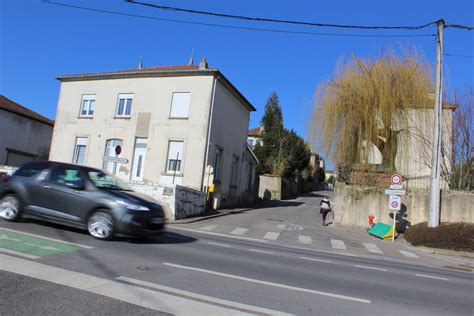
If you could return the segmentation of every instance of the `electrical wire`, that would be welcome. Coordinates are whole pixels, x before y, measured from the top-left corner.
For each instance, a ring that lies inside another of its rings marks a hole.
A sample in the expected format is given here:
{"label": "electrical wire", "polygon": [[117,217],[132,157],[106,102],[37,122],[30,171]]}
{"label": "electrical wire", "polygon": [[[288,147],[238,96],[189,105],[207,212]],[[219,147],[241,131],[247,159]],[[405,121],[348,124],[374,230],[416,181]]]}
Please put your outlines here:
{"label": "electrical wire", "polygon": [[454,57],[459,57],[470,58],[474,58],[474,55],[464,55],[458,54],[444,53],[445,56]]}
{"label": "electrical wire", "polygon": [[474,30],[474,27],[470,26],[455,24],[447,24],[446,23],[445,28],[455,28],[469,30]]}
{"label": "electrical wire", "polygon": [[393,38],[412,37],[436,37],[436,34],[380,34],[382,35],[374,34],[354,34],[332,33],[313,32],[297,31],[273,29],[249,27],[244,27],[240,26],[219,24],[207,23],[182,20],[162,18],[142,15],[106,10],[74,5],[56,2],[47,0],[43,0],[43,2],[48,4],[84,10],[109,14],[132,17],[178,23],[196,25],[224,28],[244,30],[276,33],[293,34],[301,35],[324,36],[347,37],[365,37],[380,38],[389,37]]}
{"label": "electrical wire", "polygon": [[251,21],[279,23],[301,25],[321,27],[343,28],[364,29],[394,29],[415,30],[422,29],[436,24],[437,20],[423,25],[415,26],[375,26],[353,25],[342,25],[336,24],[318,23],[299,21],[273,19],[235,15],[220,13],[205,11],[194,10],[168,6],[158,5],[131,0],[124,0],[128,3],[151,7],[153,8],[170,11],[191,13],[194,14],[214,16],[218,17],[236,19]]}

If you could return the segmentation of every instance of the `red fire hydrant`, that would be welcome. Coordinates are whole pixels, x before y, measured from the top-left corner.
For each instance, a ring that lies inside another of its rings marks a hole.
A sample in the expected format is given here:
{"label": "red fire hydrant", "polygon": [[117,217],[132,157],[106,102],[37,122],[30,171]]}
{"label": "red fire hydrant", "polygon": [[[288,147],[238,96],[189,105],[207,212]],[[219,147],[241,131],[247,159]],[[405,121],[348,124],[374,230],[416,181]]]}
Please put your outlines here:
{"label": "red fire hydrant", "polygon": [[375,217],[374,215],[370,215],[368,216],[369,222],[368,220],[369,228],[372,228],[374,225],[374,221]]}

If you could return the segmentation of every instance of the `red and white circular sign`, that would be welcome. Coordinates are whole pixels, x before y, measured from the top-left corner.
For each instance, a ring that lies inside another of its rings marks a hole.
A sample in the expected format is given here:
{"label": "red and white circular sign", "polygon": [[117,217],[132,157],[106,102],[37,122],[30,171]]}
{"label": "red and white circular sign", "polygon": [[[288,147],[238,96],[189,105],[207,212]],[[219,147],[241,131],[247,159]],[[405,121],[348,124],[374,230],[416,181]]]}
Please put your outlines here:
{"label": "red and white circular sign", "polygon": [[393,174],[391,177],[391,184],[401,184],[402,182],[402,176],[399,174]]}

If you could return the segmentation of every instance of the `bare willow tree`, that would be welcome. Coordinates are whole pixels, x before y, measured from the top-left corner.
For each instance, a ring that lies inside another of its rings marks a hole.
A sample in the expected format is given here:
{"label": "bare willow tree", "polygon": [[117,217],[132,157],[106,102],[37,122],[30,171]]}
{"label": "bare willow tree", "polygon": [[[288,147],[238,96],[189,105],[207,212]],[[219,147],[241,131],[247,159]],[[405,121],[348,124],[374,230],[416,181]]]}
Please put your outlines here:
{"label": "bare willow tree", "polygon": [[424,108],[434,103],[432,96],[434,89],[431,66],[413,47],[400,53],[392,49],[388,49],[375,58],[362,58],[354,55],[345,62],[339,62],[335,73],[331,79],[319,85],[316,94],[316,105],[312,121],[313,126],[312,133],[323,142],[326,156],[331,155],[335,165],[351,165],[355,163],[367,163],[374,159],[374,155],[380,158],[378,164],[384,165],[391,170],[396,170],[396,155],[402,146],[410,146],[409,142],[403,141],[399,134],[406,130],[409,125],[410,109]]}

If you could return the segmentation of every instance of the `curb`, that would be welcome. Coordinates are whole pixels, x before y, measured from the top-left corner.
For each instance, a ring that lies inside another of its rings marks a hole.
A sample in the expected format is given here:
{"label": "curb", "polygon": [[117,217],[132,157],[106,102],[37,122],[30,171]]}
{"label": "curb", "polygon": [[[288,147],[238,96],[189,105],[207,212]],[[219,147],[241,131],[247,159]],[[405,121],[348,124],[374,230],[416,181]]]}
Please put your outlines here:
{"label": "curb", "polygon": [[193,223],[205,220],[223,216],[234,214],[236,214],[254,209],[256,208],[248,208],[246,209],[242,209],[234,211],[230,211],[222,212],[220,213],[207,216],[190,218],[186,219],[179,220],[166,222],[168,225],[179,225]]}
{"label": "curb", "polygon": [[463,257],[474,258],[474,253],[472,252],[468,252],[451,250],[439,248],[435,248],[422,246],[416,246],[410,245],[416,248],[418,250],[422,252],[434,254],[443,255],[447,255],[458,256]]}

